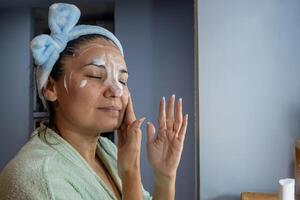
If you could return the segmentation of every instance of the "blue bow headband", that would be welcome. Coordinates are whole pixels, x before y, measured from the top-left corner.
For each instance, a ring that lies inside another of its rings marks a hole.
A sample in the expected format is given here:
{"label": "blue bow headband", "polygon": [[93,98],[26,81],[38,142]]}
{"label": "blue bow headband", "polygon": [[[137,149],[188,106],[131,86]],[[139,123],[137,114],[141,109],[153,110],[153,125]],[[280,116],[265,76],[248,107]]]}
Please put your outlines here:
{"label": "blue bow headband", "polygon": [[49,11],[48,22],[51,33],[50,35],[42,34],[35,37],[31,42],[31,49],[32,53],[35,63],[38,67],[36,70],[36,78],[38,93],[43,102],[44,106],[46,106],[44,98],[42,92],[43,87],[46,85],[48,78],[54,65],[58,59],[60,54],[65,48],[68,42],[77,38],[83,35],[94,34],[98,34],[106,37],[113,41],[117,45],[123,56],[123,49],[121,44],[114,34],[107,30],[99,26],[85,25],[79,25],[75,26],[80,18],[80,11],[75,5],[62,3],[55,3],[50,6]]}

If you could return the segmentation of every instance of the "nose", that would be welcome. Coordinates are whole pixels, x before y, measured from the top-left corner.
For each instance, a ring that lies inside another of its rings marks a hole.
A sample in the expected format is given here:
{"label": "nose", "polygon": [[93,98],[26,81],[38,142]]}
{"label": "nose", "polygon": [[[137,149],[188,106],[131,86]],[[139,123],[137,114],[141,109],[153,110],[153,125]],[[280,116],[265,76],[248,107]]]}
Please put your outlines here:
{"label": "nose", "polygon": [[123,91],[122,87],[121,87],[115,82],[110,82],[112,83],[108,84],[106,89],[104,93],[104,96],[107,97],[121,97],[123,93]]}

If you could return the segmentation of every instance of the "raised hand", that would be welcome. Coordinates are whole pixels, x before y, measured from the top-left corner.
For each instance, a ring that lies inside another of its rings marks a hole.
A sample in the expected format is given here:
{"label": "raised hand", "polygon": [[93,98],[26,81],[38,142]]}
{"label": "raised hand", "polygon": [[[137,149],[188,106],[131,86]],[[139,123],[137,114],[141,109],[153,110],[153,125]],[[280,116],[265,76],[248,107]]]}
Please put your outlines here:
{"label": "raised hand", "polygon": [[131,98],[129,95],[129,101],[126,110],[124,119],[118,131],[118,157],[117,162],[119,175],[122,181],[122,200],[142,200],[142,187],[140,169],[140,159],[141,145],[142,133],[140,128],[145,118],[137,119],[136,118],[133,107]]}
{"label": "raised hand", "polygon": [[158,121],[159,125],[157,136],[156,135],[155,127],[152,123],[148,122],[147,129],[147,149],[148,159],[151,165],[154,170],[155,176],[160,177],[172,178],[176,177],[177,170],[180,160],[182,152],[186,131],[188,123],[188,114],[183,117],[182,110],[182,100],[181,98],[177,101],[176,106],[176,111],[174,114],[175,99],[175,95],[172,95],[169,100],[168,104],[166,109],[166,103],[165,98],[162,98],[160,104]]}
{"label": "raised hand", "polygon": [[131,98],[129,95],[129,101],[126,110],[125,114],[124,119],[118,131],[118,168],[120,177],[124,173],[133,171],[140,167],[140,157],[141,145],[142,133],[140,128],[145,118],[136,119]]}

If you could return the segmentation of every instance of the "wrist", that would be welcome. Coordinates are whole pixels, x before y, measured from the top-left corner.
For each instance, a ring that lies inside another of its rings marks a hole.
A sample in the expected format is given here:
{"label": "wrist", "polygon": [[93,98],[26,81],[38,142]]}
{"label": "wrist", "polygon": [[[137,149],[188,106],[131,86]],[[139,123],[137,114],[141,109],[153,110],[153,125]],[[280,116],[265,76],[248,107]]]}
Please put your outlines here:
{"label": "wrist", "polygon": [[138,179],[139,177],[139,180],[141,175],[140,170],[140,168],[139,167],[135,167],[133,168],[128,169],[124,170],[121,170],[120,172],[120,176],[122,181],[130,179]]}
{"label": "wrist", "polygon": [[174,200],[175,198],[175,185],[176,175],[174,176],[166,176],[161,174],[157,174],[155,175],[154,184],[154,190],[153,199],[160,200]]}
{"label": "wrist", "polygon": [[176,174],[174,175],[166,175],[158,173],[155,173],[154,181],[155,185],[155,186],[160,187],[166,187],[175,186],[176,178]]}
{"label": "wrist", "polygon": [[121,177],[125,176],[126,177],[135,176],[133,175],[140,174],[140,161],[138,157],[135,159],[126,160],[126,162],[118,160],[118,172],[120,176]]}
{"label": "wrist", "polygon": [[137,169],[136,171],[128,171],[122,175],[121,179],[122,183],[122,199],[127,200],[141,200],[142,198],[142,185],[141,181],[140,170]]}

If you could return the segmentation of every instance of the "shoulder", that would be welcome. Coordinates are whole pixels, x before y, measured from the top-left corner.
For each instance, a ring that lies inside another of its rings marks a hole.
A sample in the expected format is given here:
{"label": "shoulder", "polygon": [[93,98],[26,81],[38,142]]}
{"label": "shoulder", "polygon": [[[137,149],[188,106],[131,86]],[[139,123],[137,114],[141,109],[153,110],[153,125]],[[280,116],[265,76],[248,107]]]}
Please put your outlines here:
{"label": "shoulder", "polygon": [[51,199],[45,179],[45,172],[49,159],[56,153],[54,151],[41,141],[39,139],[37,135],[35,135],[26,143],[18,153],[5,167],[1,173],[0,178],[0,196],[6,196],[7,199],[14,197],[14,199],[24,199],[28,198],[33,199],[38,199],[44,198]]}

